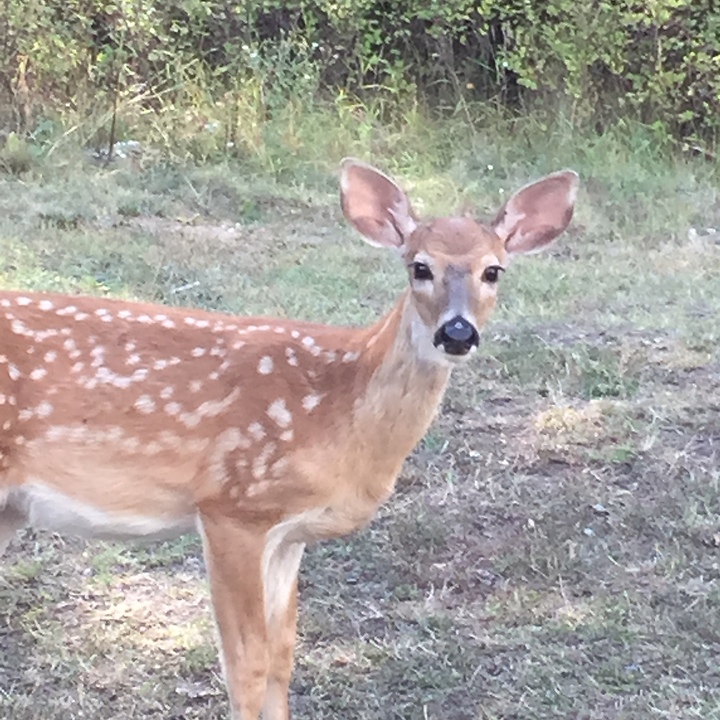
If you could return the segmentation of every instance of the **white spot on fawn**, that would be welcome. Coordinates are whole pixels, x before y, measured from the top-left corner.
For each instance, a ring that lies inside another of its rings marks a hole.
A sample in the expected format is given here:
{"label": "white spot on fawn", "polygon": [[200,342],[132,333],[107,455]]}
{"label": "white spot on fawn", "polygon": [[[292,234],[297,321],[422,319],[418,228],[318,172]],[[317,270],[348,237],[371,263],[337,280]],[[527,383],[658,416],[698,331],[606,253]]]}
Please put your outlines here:
{"label": "white spot on fawn", "polygon": [[258,422],[254,422],[248,426],[248,430],[249,434],[257,441],[262,440],[266,434],[262,425]]}
{"label": "white spot on fawn", "polygon": [[128,437],[123,440],[122,446],[125,451],[129,453],[137,453],[140,448],[140,440],[135,437]]}
{"label": "white spot on fawn", "polygon": [[174,449],[177,449],[181,447],[183,442],[181,438],[173,433],[168,431],[162,431],[160,434],[160,441],[165,445]]}
{"label": "white spot on fawn", "polygon": [[101,346],[96,346],[90,353],[94,358],[91,364],[92,367],[98,368],[102,366],[104,362],[105,348]]}
{"label": "white spot on fawn", "polygon": [[169,415],[172,416],[178,415],[182,410],[182,408],[180,404],[176,402],[168,402],[164,407],[165,412]]}
{"label": "white spot on fawn", "polygon": [[150,414],[155,411],[156,407],[156,403],[150,396],[146,395],[141,395],[135,400],[134,406],[140,413],[145,414]]}
{"label": "white spot on fawn", "polygon": [[43,378],[47,375],[47,371],[44,367],[40,367],[33,370],[30,374],[30,378],[33,380],[39,380]]}
{"label": "white spot on fawn", "polygon": [[236,388],[220,401],[205,401],[193,412],[182,413],[178,419],[189,428],[196,427],[204,417],[216,417],[233,404],[240,395],[240,388]]}
{"label": "white spot on fawn", "polygon": [[258,372],[263,375],[268,375],[272,372],[273,368],[273,359],[269,356],[263,356],[260,360],[258,364]]}
{"label": "white spot on fawn", "polygon": [[263,479],[267,470],[267,462],[275,451],[276,447],[275,443],[269,442],[252,462],[252,473],[256,480],[260,480]]}
{"label": "white spot on fawn", "polygon": [[267,415],[281,428],[286,428],[292,423],[292,415],[287,407],[284,399],[280,398],[270,404],[267,411]]}
{"label": "white spot on fawn", "polygon": [[304,409],[309,413],[318,406],[322,398],[316,394],[308,394],[303,398],[302,403]]}
{"label": "white spot on fawn", "polygon": [[158,453],[162,451],[162,445],[156,441],[152,441],[144,445],[142,449],[144,454],[149,455],[153,455]]}
{"label": "white spot on fawn", "polygon": [[37,341],[42,342],[48,338],[57,336],[59,333],[59,331],[54,329],[50,329],[35,333],[35,337]]}
{"label": "white spot on fawn", "polygon": [[298,366],[298,359],[296,354],[293,348],[289,347],[286,350],[286,354],[287,360],[289,365],[294,366]]}
{"label": "white spot on fawn", "polygon": [[43,418],[47,417],[52,413],[54,409],[51,403],[43,401],[35,408],[35,412],[38,417]]}

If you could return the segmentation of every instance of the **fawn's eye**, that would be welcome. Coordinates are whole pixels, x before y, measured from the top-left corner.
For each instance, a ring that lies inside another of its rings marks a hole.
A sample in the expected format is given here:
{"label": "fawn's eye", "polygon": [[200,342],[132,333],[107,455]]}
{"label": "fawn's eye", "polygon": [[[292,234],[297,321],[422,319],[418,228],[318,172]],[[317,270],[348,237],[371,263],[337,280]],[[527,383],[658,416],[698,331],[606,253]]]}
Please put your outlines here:
{"label": "fawn's eye", "polygon": [[413,265],[413,275],[414,279],[419,280],[433,280],[433,274],[430,268],[427,264],[420,262],[414,262]]}
{"label": "fawn's eye", "polygon": [[500,272],[505,270],[500,266],[488,266],[483,272],[482,276],[482,280],[489,283],[495,283],[498,281]]}

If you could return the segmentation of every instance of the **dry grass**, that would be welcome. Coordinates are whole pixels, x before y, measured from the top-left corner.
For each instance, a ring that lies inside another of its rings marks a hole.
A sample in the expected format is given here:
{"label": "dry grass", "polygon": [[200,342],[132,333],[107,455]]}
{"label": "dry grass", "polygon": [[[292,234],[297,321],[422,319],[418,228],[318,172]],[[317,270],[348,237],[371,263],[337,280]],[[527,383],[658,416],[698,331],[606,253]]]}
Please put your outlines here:
{"label": "dry grass", "polygon": [[[364,533],[312,549],[302,569],[302,608],[293,701],[297,718],[478,720],[720,718],[720,430],[720,323],[720,243],[687,239],[688,222],[707,228],[720,220],[713,184],[703,169],[663,167],[643,174],[630,161],[615,177],[585,159],[586,182],[574,228],[550,256],[522,260],[503,278],[502,303],[477,362],[455,375],[439,419],[407,465],[396,495]],[[181,171],[77,171],[56,182],[5,180],[0,185],[0,284],[153,298],[161,302],[362,323],[386,308],[403,281],[392,260],[364,247],[341,225],[335,199],[323,185],[310,190],[206,169]],[[16,719],[225,718],[227,707],[217,664],[199,544],[195,538],[145,547],[76,541],[28,531],[16,540],[0,567],[0,716]],[[442,208],[445,199],[474,195],[479,207],[490,208],[515,181],[473,175],[488,159],[470,154],[436,176],[417,172],[413,185],[429,207]],[[520,183],[536,173],[515,168]]]}

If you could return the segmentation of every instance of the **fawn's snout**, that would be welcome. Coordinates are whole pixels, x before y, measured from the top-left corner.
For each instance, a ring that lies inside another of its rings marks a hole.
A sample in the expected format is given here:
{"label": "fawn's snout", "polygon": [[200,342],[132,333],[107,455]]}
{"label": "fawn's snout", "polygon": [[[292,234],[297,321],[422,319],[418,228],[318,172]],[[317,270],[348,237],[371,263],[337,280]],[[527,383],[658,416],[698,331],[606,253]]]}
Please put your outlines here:
{"label": "fawn's snout", "polygon": [[436,348],[444,350],[445,353],[456,356],[463,356],[468,354],[478,346],[479,342],[479,334],[477,330],[473,325],[460,315],[457,315],[441,325],[434,335],[434,344]]}

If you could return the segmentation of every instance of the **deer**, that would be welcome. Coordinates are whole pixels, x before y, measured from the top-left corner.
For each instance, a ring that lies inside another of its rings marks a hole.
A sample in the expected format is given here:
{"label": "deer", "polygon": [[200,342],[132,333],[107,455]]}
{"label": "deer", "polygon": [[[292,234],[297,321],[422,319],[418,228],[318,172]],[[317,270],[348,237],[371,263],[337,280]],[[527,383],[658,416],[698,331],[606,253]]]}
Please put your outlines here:
{"label": "deer", "polygon": [[571,169],[550,174],[514,192],[487,225],[469,215],[420,219],[398,183],[377,168],[351,157],[341,162],[340,203],[344,217],[368,244],[395,252],[407,270],[408,286],[388,313],[366,328],[342,327],[264,317],[248,317],[102,297],[9,291],[0,291],[0,555],[20,528],[30,527],[92,538],[168,538],[195,531],[200,533],[231,720],[287,720],[296,638],[299,568],[307,544],[345,535],[366,525],[391,494],[406,459],[425,434],[440,406],[452,369],[472,357],[496,302],[499,279],[513,258],[545,249],[568,227],[573,215],[580,177]]}

